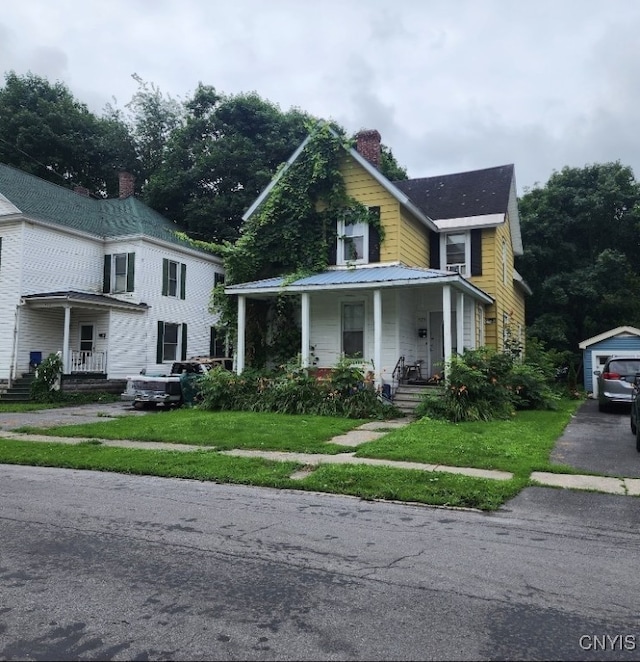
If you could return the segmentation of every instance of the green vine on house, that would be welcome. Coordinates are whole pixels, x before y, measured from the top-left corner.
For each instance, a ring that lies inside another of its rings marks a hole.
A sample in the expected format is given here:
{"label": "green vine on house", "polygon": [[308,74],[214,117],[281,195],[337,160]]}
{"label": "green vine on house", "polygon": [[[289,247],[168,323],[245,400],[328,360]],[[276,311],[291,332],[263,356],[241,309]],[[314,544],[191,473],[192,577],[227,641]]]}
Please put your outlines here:
{"label": "green vine on house", "polygon": [[[310,136],[302,153],[282,174],[261,206],[243,225],[240,238],[233,244],[223,245],[227,285],[285,275],[287,283],[298,278],[325,270],[329,263],[330,246],[336,242],[337,219],[343,219],[347,224],[365,222],[376,226],[382,241],[384,237],[379,217],[370,213],[368,208],[348,195],[340,167],[345,153],[352,145],[343,133],[325,123],[320,123],[310,128]],[[300,334],[295,321],[298,297],[281,295],[274,300],[247,300],[246,344],[248,364],[257,368],[264,367],[270,360],[279,363],[295,358],[300,350]],[[235,299],[224,295],[224,286],[218,286],[212,296],[212,309],[221,314],[220,324],[234,337],[236,332],[237,309]],[[265,333],[265,319],[270,321],[271,333]]]}

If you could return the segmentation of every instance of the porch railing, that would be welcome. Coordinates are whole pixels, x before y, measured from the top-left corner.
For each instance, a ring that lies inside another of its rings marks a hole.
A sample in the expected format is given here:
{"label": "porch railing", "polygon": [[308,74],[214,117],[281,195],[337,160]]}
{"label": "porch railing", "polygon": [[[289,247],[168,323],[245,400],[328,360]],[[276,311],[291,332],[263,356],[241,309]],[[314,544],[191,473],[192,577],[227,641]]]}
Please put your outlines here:
{"label": "porch railing", "polygon": [[106,373],[106,352],[83,351],[71,350],[71,358],[70,373]]}

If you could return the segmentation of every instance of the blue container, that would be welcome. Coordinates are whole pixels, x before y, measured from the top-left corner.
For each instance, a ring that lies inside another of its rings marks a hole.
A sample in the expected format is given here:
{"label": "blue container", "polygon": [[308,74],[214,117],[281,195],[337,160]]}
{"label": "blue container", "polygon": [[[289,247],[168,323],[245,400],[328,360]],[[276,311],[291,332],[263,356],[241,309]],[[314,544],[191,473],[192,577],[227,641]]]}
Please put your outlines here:
{"label": "blue container", "polygon": [[34,351],[30,352],[30,358],[29,363],[30,367],[34,368],[41,364],[42,362],[42,352],[38,351]]}

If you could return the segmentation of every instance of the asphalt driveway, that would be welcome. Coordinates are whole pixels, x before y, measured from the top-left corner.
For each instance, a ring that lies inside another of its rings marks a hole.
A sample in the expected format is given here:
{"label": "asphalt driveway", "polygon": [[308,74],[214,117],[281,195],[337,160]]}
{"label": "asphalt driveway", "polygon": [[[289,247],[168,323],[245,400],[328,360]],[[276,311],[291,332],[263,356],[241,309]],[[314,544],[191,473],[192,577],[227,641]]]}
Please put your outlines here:
{"label": "asphalt driveway", "polygon": [[9,430],[24,426],[43,427],[41,428],[63,425],[70,425],[103,421],[110,418],[133,414],[143,415],[147,412],[134,410],[130,403],[118,401],[110,403],[96,403],[59,408],[38,410],[30,412],[0,412],[0,430]]}
{"label": "asphalt driveway", "polygon": [[629,408],[624,406],[610,413],[599,412],[597,400],[587,400],[582,405],[557,442],[551,456],[552,463],[565,464],[580,470],[603,473],[612,476],[640,478],[640,454],[636,450],[635,436],[631,434],[629,418]]}

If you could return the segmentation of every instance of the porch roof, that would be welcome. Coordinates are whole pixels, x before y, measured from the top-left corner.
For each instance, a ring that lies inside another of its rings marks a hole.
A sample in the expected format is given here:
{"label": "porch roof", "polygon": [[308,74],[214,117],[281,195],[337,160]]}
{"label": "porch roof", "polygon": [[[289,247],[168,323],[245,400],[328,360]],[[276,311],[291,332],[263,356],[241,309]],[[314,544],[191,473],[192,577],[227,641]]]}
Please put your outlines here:
{"label": "porch roof", "polygon": [[356,289],[371,289],[408,286],[434,286],[448,284],[485,303],[493,303],[493,298],[458,274],[428,268],[410,267],[403,265],[372,266],[341,269],[334,269],[293,280],[283,276],[232,285],[225,288],[225,294],[260,295],[269,295],[283,293],[296,293]]}
{"label": "porch roof", "polygon": [[145,303],[135,303],[127,301],[123,301],[107,295],[75,291],[56,291],[26,295],[22,296],[22,300],[26,303],[40,307],[56,307],[67,304],[79,307],[104,307],[141,311],[145,311],[150,307]]}

